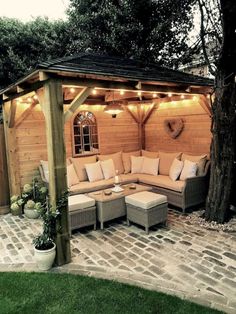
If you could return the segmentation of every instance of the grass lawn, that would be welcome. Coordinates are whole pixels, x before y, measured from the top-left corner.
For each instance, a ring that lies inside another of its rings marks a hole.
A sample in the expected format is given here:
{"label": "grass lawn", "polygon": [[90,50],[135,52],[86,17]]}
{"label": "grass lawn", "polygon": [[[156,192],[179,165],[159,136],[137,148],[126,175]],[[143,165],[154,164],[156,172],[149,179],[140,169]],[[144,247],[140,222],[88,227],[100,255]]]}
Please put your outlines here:
{"label": "grass lawn", "polygon": [[177,314],[181,313],[192,314],[198,313],[202,314],[209,313],[220,313],[220,312],[210,309],[164,294],[110,281],[81,276],[66,274],[40,273],[0,273],[0,314],[11,314],[16,313],[29,314],[44,313],[42,314],[58,313],[64,313],[68,314],[79,313],[105,313],[137,313],[166,313]]}

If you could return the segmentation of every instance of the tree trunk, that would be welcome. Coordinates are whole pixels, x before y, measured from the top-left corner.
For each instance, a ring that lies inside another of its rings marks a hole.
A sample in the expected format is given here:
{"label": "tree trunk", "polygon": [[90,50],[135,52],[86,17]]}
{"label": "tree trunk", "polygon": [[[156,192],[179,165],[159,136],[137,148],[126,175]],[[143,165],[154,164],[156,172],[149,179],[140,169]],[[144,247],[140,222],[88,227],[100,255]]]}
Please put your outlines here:
{"label": "tree trunk", "polygon": [[236,55],[236,18],[236,4],[235,0],[221,0],[221,5],[223,24],[223,44],[217,70],[215,100],[213,106],[212,137],[211,152],[211,171],[209,192],[207,197],[205,219],[211,221],[215,221],[219,223],[223,223],[227,220],[229,212],[231,190],[233,186],[233,174],[235,155],[234,149],[235,141],[235,122],[236,118],[235,107],[236,97],[235,93]]}

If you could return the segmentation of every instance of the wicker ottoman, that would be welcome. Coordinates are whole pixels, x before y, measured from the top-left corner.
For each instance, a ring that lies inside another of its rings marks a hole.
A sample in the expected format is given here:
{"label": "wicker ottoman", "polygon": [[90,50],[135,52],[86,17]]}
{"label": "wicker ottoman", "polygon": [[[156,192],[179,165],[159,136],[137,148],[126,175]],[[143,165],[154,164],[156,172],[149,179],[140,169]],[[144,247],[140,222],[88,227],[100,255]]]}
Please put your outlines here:
{"label": "wicker ottoman", "polygon": [[85,195],[81,194],[77,195],[69,196],[68,200],[69,210],[69,216],[70,232],[75,229],[91,225],[94,225],[94,230],[96,230],[96,213],[95,200]]}
{"label": "wicker ottoman", "polygon": [[156,194],[152,192],[145,191],[134,194],[125,197],[125,199],[127,210],[127,224],[129,225],[131,221],[136,223],[145,227],[147,235],[149,231],[149,227],[161,223],[166,223],[167,219],[167,213],[168,209],[167,204],[167,197],[160,194]]}

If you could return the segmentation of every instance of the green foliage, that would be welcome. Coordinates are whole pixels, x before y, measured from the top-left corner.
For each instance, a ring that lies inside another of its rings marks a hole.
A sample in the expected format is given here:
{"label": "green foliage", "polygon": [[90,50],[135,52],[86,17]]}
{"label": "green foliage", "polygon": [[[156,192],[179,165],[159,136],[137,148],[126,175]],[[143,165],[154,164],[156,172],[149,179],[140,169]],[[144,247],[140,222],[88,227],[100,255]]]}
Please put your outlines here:
{"label": "green foliage", "polygon": [[67,51],[66,44],[68,36],[66,22],[60,21],[52,22],[45,18],[37,18],[31,22],[24,23],[16,19],[2,17],[0,20],[0,88],[8,85],[26,74],[33,69],[40,62],[66,55]]}
{"label": "green foliage", "polygon": [[117,55],[137,58],[149,61],[157,61],[161,64],[176,66],[179,58],[183,53],[187,46],[186,41],[188,33],[192,25],[191,15],[191,11],[193,0],[179,0],[177,6],[175,1],[169,0],[144,1],[142,0],[72,0],[68,11],[70,26],[73,31],[73,39],[70,46],[71,53],[75,53],[88,49],[92,51],[106,53],[112,55]]}
{"label": "green foliage", "polygon": [[218,314],[222,312],[196,304],[190,302],[171,295],[166,294],[112,281],[76,275],[51,273],[12,273],[1,273],[0,280],[0,304],[1,314],[19,313],[30,314],[53,314],[51,313],[63,314],[67,313],[74,314],[92,314],[96,313],[115,314],[121,313],[126,314],[148,313],[173,314]]}
{"label": "green foliage", "polygon": [[33,239],[33,244],[35,245],[36,249],[45,250],[52,248],[55,241],[56,236],[57,232],[61,232],[57,228],[57,221],[60,217],[60,215],[63,209],[67,206],[68,200],[68,194],[67,192],[62,195],[62,196],[57,203],[56,208],[53,208],[49,206],[47,201],[41,209],[40,216],[43,222],[43,230],[42,234],[40,234]]}

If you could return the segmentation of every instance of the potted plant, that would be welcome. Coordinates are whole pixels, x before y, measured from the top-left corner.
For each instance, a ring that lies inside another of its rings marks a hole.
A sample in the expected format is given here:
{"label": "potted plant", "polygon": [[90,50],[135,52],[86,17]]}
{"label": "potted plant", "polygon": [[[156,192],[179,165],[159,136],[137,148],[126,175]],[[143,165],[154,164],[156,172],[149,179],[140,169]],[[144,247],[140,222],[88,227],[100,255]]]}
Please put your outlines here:
{"label": "potted plant", "polygon": [[42,233],[37,236],[33,239],[34,249],[34,253],[37,264],[40,270],[48,270],[52,267],[56,254],[56,246],[55,241],[57,232],[57,228],[56,223],[60,215],[62,208],[66,206],[68,201],[67,191],[58,202],[56,208],[53,208],[48,205],[48,196],[45,204],[41,208],[40,217],[43,221],[43,229]]}
{"label": "potted plant", "polygon": [[56,247],[55,243],[56,231],[56,220],[59,214],[59,210],[50,210],[47,204],[45,207],[41,207],[41,211],[40,216],[43,221],[43,232],[37,236],[33,239],[34,249],[34,254],[39,270],[48,270],[52,267],[56,254]]}
{"label": "potted plant", "polygon": [[22,207],[26,217],[33,219],[39,218],[41,209],[46,201],[46,197],[48,193],[48,192],[46,187],[42,186],[38,183],[37,179],[33,179],[33,180],[32,184],[25,184],[21,195],[13,195],[11,198],[11,211],[13,215],[19,215],[22,211]]}

